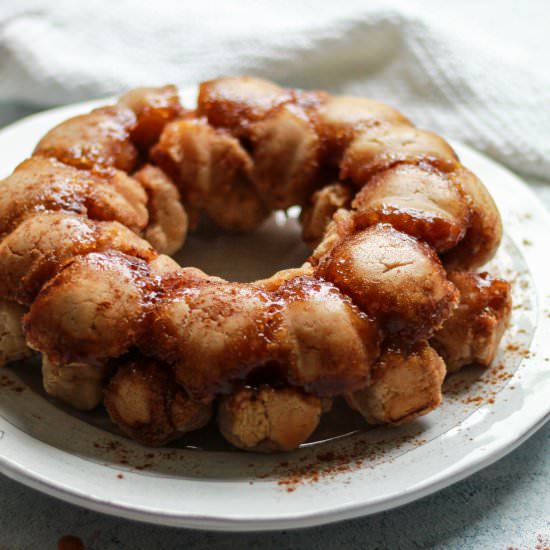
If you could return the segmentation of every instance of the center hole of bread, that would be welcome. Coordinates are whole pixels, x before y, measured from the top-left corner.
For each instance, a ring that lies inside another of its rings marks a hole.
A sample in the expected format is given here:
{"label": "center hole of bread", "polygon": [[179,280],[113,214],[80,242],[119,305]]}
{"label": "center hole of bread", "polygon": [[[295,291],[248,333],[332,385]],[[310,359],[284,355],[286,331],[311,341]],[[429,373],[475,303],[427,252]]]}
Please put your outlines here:
{"label": "center hole of bread", "polygon": [[268,277],[277,271],[299,266],[307,259],[311,252],[308,246],[304,244],[301,238],[301,229],[298,219],[300,208],[294,207],[285,212],[276,210],[258,229],[248,233],[226,232],[205,221],[201,222],[197,230],[189,235],[182,249],[174,255],[174,259],[183,267],[194,266],[211,275],[215,275],[231,281],[248,282]]}

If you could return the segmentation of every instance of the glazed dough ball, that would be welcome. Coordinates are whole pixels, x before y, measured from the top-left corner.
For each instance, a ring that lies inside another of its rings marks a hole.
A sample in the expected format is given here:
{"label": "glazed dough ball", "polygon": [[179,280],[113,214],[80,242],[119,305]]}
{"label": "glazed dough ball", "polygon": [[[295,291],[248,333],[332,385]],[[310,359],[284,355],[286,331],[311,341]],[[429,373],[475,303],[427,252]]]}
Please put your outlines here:
{"label": "glazed dough ball", "polygon": [[432,344],[445,360],[449,372],[457,371],[465,365],[474,363],[486,366],[490,365],[496,354],[500,341],[509,321],[512,307],[510,284],[502,279],[495,278],[486,273],[450,272],[448,276],[460,292],[460,301],[457,308],[432,339]]}
{"label": "glazed dough ball", "polygon": [[292,97],[290,93],[272,82],[254,77],[223,77],[201,83],[198,98],[198,115],[207,117],[209,123],[216,127],[223,127],[231,129],[232,134],[238,138],[248,134],[251,123],[262,120],[275,107],[289,101]]}
{"label": "glazed dough ball", "polygon": [[156,254],[149,244],[124,226],[115,222],[95,222],[83,217],[57,212],[39,214],[27,219],[22,223],[0,243],[0,296],[30,305],[44,284],[58,272],[64,262],[78,255],[105,250],[118,250],[127,254],[149,260],[153,259]]}
{"label": "glazed dough ball", "polygon": [[313,115],[317,108],[325,99],[324,93],[287,91],[270,82],[248,77],[234,78],[220,78],[202,84],[199,95],[198,113],[207,117],[209,123],[216,127],[228,128],[236,138],[244,138],[249,145],[253,159],[252,178],[262,200],[272,208],[285,208],[305,202],[317,183],[317,172],[322,146]]}
{"label": "glazed dough ball", "polygon": [[178,185],[185,201],[202,208],[213,193],[225,193],[231,188],[235,179],[246,176],[251,167],[251,161],[246,152],[241,146],[239,141],[226,132],[214,129],[202,119],[191,118],[174,121],[166,126],[157,145],[152,150],[151,155],[154,161],[170,175]]}
{"label": "glazed dough ball", "polygon": [[410,121],[397,110],[388,105],[368,98],[344,96],[332,96],[327,99],[318,111],[319,123],[322,136],[327,145],[328,163],[338,166],[343,153],[356,135],[369,128],[378,126],[382,123],[390,125],[411,125]]}
{"label": "glazed dough ball", "polygon": [[345,152],[341,165],[341,179],[350,178],[357,186],[362,187],[376,173],[400,163],[409,163],[416,164],[424,162],[444,171],[451,171],[458,165],[458,159],[454,151],[446,141],[435,133],[409,126],[400,126],[380,125],[373,128],[369,128],[357,135]]}
{"label": "glazed dough ball", "polygon": [[274,209],[283,209],[304,203],[317,185],[317,175],[321,150],[321,141],[315,128],[302,107],[294,104],[287,104],[277,108],[262,120],[255,123],[250,127],[249,139],[251,144],[253,161],[252,179],[262,199]]}
{"label": "glazed dough ball", "polygon": [[130,135],[132,141],[142,150],[146,150],[157,142],[165,125],[180,116],[183,112],[176,87],[172,84],[161,87],[143,87],[133,89],[120,97],[118,104],[132,110],[138,119]]}
{"label": "glazed dough ball", "polygon": [[24,359],[32,355],[32,350],[27,346],[22,328],[22,319],[26,309],[15,303],[3,300],[0,300],[0,368],[13,361]]}
{"label": "glazed dough ball", "polygon": [[432,249],[427,245],[386,225],[381,224],[367,229],[341,242],[321,262],[317,271],[318,275],[332,282],[344,293],[351,297],[355,304],[372,317],[379,320],[389,337],[397,337],[412,341],[428,337],[444,323],[458,303],[458,293],[452,283],[448,281],[445,271]]}
{"label": "glazed dough ball", "polygon": [[373,176],[370,182],[359,191],[353,202],[353,207],[356,211],[355,222],[357,227],[362,228],[381,223],[388,223],[398,230],[425,241],[440,254],[454,247],[465,235],[470,219],[470,210],[467,201],[454,181],[444,174],[424,166],[408,165],[399,165]]}
{"label": "glazed dough ball", "polygon": [[354,391],[365,386],[368,380],[370,368],[379,355],[379,333],[376,324],[352,304],[351,300],[345,296],[333,285],[307,276],[298,276],[283,283],[277,291],[277,296],[284,304],[281,314],[282,320],[274,334],[275,344],[279,346],[281,360],[287,369],[286,381],[318,396],[331,396]]}
{"label": "glazed dough ball", "polygon": [[120,367],[105,391],[105,406],[111,418],[121,430],[132,438],[146,445],[153,446],[163,445],[182,436],[188,432],[202,428],[209,422],[212,412],[210,406],[191,400],[175,382],[169,366],[143,357],[136,360],[127,362]]}
{"label": "glazed dough ball", "polygon": [[424,341],[418,343],[408,352],[390,349],[384,352],[372,370],[371,381],[367,387],[346,397],[349,405],[358,412],[371,424],[400,424],[426,414],[440,405],[442,399],[441,388],[446,373],[445,364],[435,351]]}
{"label": "glazed dough ball", "polygon": [[317,397],[306,394],[297,389],[291,388],[274,389],[265,385],[258,388],[245,387],[229,396],[222,398],[219,408],[218,419],[220,430],[225,439],[233,445],[243,450],[268,453],[293,450],[308,439],[318,425],[322,412],[321,400]]}
{"label": "glazed dough ball", "polygon": [[141,345],[147,355],[153,354],[173,365],[178,382],[184,386],[192,398],[209,402],[219,393],[227,393],[235,380],[243,379],[254,367],[264,364],[268,359],[268,325],[270,321],[270,296],[262,289],[243,284],[219,282],[218,278],[205,278],[199,274],[183,270],[174,274],[173,278],[164,278],[161,284],[165,290],[162,300],[155,304],[149,315],[147,330]]}
{"label": "glazed dough ball", "polygon": [[30,346],[48,356],[50,360],[61,363],[82,362],[99,362],[122,355],[134,345],[143,327],[144,305],[145,295],[151,294],[149,268],[143,260],[117,252],[105,252],[76,257],[66,263],[61,271],[43,287],[24,319],[24,333]]}
{"label": "glazed dough ball", "polygon": [[87,114],[76,116],[61,123],[48,132],[40,141],[34,151],[33,155],[55,158],[60,161],[78,168],[95,169],[115,168],[129,172],[135,167],[138,157],[136,147],[130,142],[130,134],[136,126],[136,115],[128,108],[118,105],[96,109]]}
{"label": "glazed dough ball", "polygon": [[176,187],[161,169],[150,165],[146,165],[133,175],[142,184],[148,195],[149,222],[144,232],[144,236],[160,254],[173,254],[182,247],[187,233],[188,221],[186,213],[180,201],[180,196]]}
{"label": "glazed dough ball", "polygon": [[5,234],[11,231],[24,219],[36,213],[48,211],[62,211],[85,215],[93,219],[109,221],[118,221],[136,232],[140,231],[147,225],[148,217],[146,208],[147,196],[139,183],[121,172],[115,172],[104,177],[99,177],[85,170],[78,170],[52,159],[33,157],[21,163],[10,176],[0,183],[0,234]]}
{"label": "glazed dough ball", "polygon": [[324,187],[313,194],[309,203],[302,208],[300,219],[302,226],[302,236],[305,242],[314,247],[318,245],[326,234],[328,226],[334,214],[340,209],[345,209],[349,207],[353,196],[352,192],[350,188],[340,183],[334,183]]}
{"label": "glazed dough ball", "polygon": [[85,411],[90,411],[96,408],[102,401],[104,380],[109,369],[101,365],[78,363],[59,364],[49,360],[44,356],[42,360],[42,376],[44,390],[50,395],[78,410]]}
{"label": "glazed dough ball", "polygon": [[210,217],[224,229],[250,230],[256,227],[267,217],[269,210],[260,198],[251,181],[252,161],[237,139],[223,131],[214,129],[202,119],[184,119],[168,124],[162,134],[159,142],[153,149],[151,155],[154,161],[172,177],[179,187],[185,203],[195,208],[204,208]]}
{"label": "glazed dough ball", "polygon": [[444,256],[443,261],[446,267],[450,269],[471,270],[482,266],[492,258],[498,249],[502,236],[502,221],[497,207],[491,195],[477,176],[464,167],[460,167],[448,176],[459,185],[466,196],[472,213],[470,223],[464,239],[453,249]]}

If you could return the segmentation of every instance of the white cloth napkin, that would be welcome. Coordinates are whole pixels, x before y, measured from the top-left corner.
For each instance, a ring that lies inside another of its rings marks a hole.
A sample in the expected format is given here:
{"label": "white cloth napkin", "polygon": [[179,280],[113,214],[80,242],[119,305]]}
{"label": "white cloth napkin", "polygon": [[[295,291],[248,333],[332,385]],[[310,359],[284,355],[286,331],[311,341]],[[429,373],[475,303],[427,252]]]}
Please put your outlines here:
{"label": "white cloth napkin", "polygon": [[64,1],[0,0],[0,101],[50,106],[119,92],[130,86],[174,82],[181,85],[224,74],[252,74],[273,79],[285,85],[326,89],[332,92],[372,96],[398,107],[418,125],[467,142],[524,175],[550,180],[550,43],[547,37],[550,26],[550,11],[546,0],[519,3],[511,1],[414,2],[316,1],[279,0],[274,3],[260,0],[179,2],[164,0],[114,1],[110,0]]}

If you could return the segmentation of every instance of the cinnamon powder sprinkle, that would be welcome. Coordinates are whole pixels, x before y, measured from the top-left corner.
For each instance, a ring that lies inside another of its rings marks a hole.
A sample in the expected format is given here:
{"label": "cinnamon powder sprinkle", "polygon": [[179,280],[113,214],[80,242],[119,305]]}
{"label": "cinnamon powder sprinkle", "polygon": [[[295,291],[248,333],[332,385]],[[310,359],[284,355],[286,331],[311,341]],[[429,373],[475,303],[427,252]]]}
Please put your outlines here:
{"label": "cinnamon powder sprinkle", "polygon": [[0,375],[0,388],[9,390],[15,393],[21,394],[25,389],[25,388],[5,375]]}

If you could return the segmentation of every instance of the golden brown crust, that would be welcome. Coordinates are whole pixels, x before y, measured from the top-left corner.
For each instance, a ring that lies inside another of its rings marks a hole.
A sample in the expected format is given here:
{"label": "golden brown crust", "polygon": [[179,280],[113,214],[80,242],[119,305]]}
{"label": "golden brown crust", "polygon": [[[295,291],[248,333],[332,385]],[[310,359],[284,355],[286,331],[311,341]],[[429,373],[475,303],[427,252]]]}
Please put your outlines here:
{"label": "golden brown crust", "polygon": [[138,159],[137,150],[130,140],[130,134],[136,126],[136,115],[129,109],[121,105],[98,108],[89,113],[71,118],[61,123],[48,132],[40,141],[34,151],[33,155],[55,158],[61,162],[78,168],[103,170],[109,168],[114,168],[129,172],[135,167]]}
{"label": "golden brown crust", "polygon": [[218,412],[218,421],[221,433],[231,444],[243,450],[263,453],[287,451],[293,450],[308,439],[318,425],[322,412],[321,400],[317,397],[305,394],[299,390],[290,388],[275,389],[268,386],[262,386],[258,388],[244,387],[228,397],[222,398]]}

